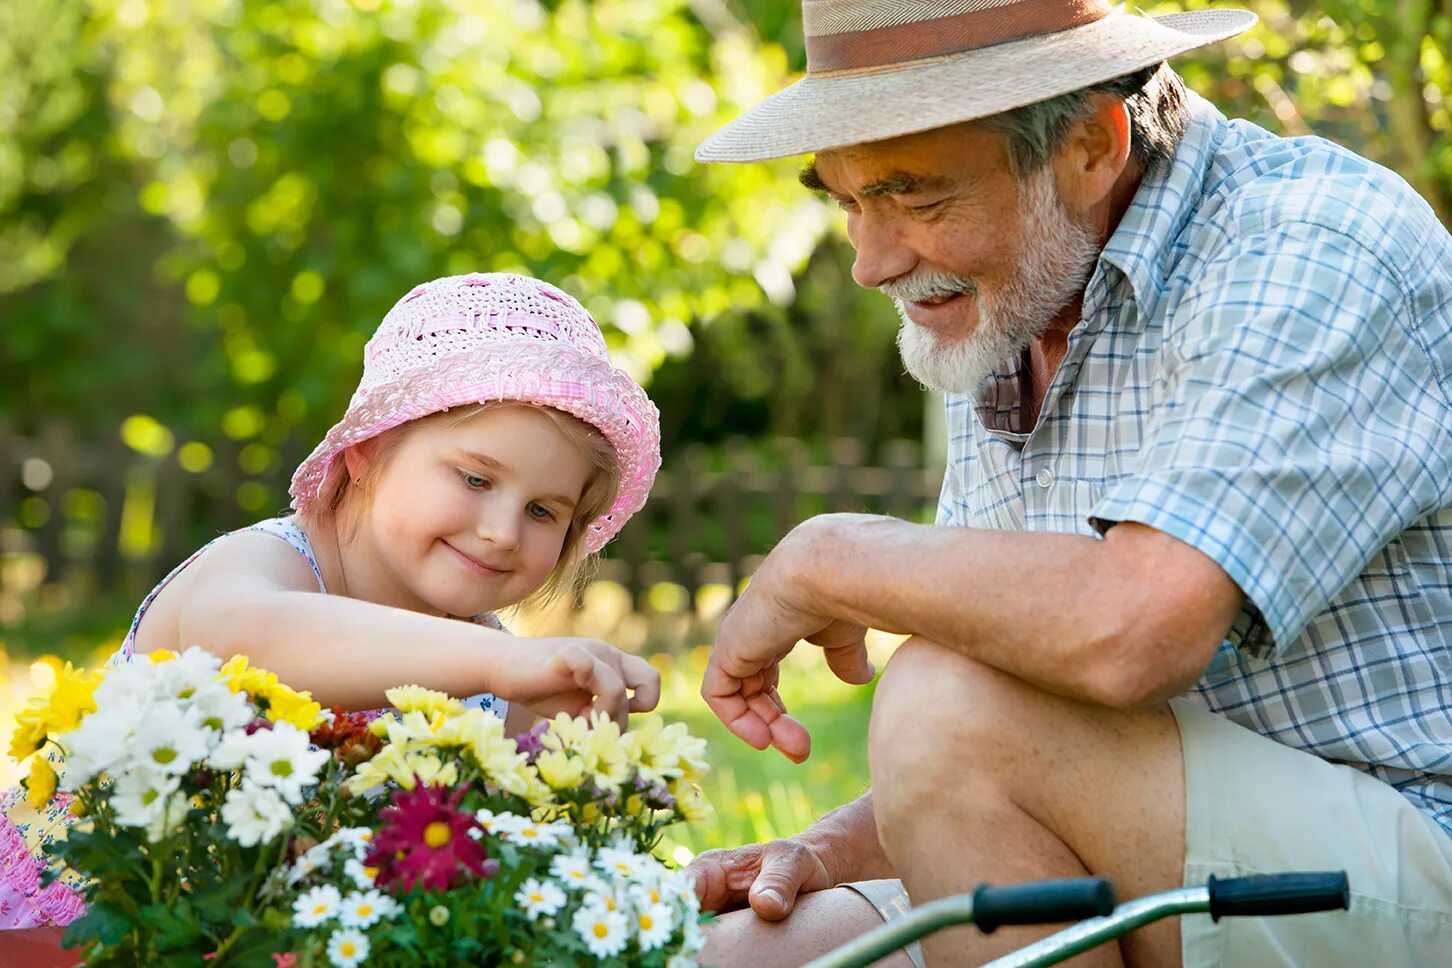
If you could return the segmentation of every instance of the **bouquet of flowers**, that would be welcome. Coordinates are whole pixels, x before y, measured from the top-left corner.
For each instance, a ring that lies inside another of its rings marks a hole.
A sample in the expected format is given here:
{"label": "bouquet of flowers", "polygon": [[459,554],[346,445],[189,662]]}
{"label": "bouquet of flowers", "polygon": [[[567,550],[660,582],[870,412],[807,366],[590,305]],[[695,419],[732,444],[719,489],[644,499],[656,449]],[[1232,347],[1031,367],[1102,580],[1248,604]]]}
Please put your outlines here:
{"label": "bouquet of flowers", "polygon": [[398,714],[380,718],[363,729],[386,740],[381,751],[359,766],[346,786],[376,806],[376,817],[337,831],[272,878],[267,894],[291,910],[294,928],[305,933],[295,952],[301,965],[576,964],[590,962],[672,967],[691,964],[702,943],[698,902],[686,874],[669,869],[650,854],[665,824],[703,816],[697,780],[704,768],[704,742],[688,735],[683,726],[649,718],[627,734],[602,715],[583,720],[561,716],[516,739],[505,738],[501,720],[438,693],[408,686],[387,693]]}
{"label": "bouquet of flowers", "polygon": [[48,847],[52,880],[65,866],[81,876],[88,911],[66,930],[65,945],[81,948],[89,965],[193,965],[205,954],[217,965],[272,964],[276,930],[290,927],[283,912],[270,911],[258,893],[268,873],[285,862],[292,837],[325,836],[337,825],[341,799],[318,788],[338,789],[348,770],[329,753],[311,748],[309,732],[327,718],[321,706],[238,657],[225,663],[196,646],[181,654],[160,651],[107,671],[80,672],[67,665],[49,694],[22,711],[10,752],[18,758],[34,755],[26,787],[32,806],[67,810],[74,819],[66,836]]}
{"label": "bouquet of flowers", "polygon": [[625,733],[606,717],[557,717],[516,738],[506,737],[502,720],[437,692],[406,685],[386,694],[396,711],[378,717],[327,710],[239,656],[225,663],[196,646],[179,655],[159,651],[107,672],[82,673],[66,667],[51,692],[21,715],[11,754],[34,757],[27,786],[32,803],[68,808],[76,819],[67,837],[49,847],[53,871],[80,878],[88,911],[67,930],[65,942],[94,965],[306,966],[601,963],[676,967],[693,963],[702,943],[699,907],[687,876],[651,856],[665,825],[705,816],[697,781],[704,769],[704,742],[654,717]]}

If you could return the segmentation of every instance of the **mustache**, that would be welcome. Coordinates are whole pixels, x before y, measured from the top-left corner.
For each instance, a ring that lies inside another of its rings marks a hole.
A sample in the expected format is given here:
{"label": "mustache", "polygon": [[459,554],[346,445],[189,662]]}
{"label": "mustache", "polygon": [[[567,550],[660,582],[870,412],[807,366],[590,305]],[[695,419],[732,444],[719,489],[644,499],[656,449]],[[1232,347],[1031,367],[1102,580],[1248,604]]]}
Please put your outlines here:
{"label": "mustache", "polygon": [[929,270],[920,270],[889,280],[878,287],[880,291],[900,302],[925,302],[965,294],[977,296],[979,288],[975,281],[968,277]]}

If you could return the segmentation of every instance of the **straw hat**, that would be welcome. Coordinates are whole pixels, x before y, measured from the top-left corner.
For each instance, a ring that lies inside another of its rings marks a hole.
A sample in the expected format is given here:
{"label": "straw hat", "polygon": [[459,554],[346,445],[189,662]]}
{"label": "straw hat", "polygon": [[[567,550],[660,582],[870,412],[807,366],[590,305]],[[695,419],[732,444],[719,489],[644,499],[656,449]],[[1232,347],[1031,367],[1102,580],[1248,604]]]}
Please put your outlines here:
{"label": "straw hat", "polygon": [[495,401],[515,401],[559,409],[595,426],[612,445],[620,462],[620,489],[610,510],[587,526],[583,549],[595,553],[644,505],[660,464],[659,412],[641,387],[610,362],[606,344],[597,323],[573,297],[551,285],[529,277],[504,273],[476,273],[438,279],[416,287],[391,309],[366,345],[363,376],[346,412],[294,474],[290,488],[293,508],[303,512],[321,505],[330,470],[345,450],[398,425],[456,407]]}
{"label": "straw hat", "polygon": [[694,154],[698,161],[754,161],[876,141],[989,116],[1109,80],[1240,33],[1254,24],[1257,15],[1243,10],[1200,10],[1154,18],[1124,11],[1106,0],[803,0],[803,19],[808,65],[806,77],[755,106],[702,143]]}

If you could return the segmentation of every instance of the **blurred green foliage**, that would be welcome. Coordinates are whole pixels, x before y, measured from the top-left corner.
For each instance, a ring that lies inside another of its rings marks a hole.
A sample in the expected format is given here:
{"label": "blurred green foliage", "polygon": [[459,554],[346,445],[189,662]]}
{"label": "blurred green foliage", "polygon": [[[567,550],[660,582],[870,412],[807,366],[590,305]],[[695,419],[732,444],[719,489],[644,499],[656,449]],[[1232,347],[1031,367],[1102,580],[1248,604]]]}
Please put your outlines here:
{"label": "blurred green foliage", "polygon": [[[304,450],[340,412],[359,373],[363,341],[392,302],[424,278],[472,269],[529,271],[573,291],[598,316],[620,361],[651,386],[664,414],[667,445],[739,434],[856,435],[877,441],[921,432],[921,398],[891,350],[895,319],[886,299],[853,286],[837,213],[793,183],[794,163],[696,166],[690,152],[710,130],[785,83],[804,66],[798,3],[781,0],[59,0],[0,3],[0,417],[26,432],[50,415],[102,436],[136,414],[127,442],[151,453],[191,445],[190,464],[205,466],[220,441],[252,477]],[[1250,0],[1262,23],[1246,35],[1175,61],[1191,84],[1227,111],[1287,134],[1322,133],[1398,170],[1448,219],[1452,208],[1452,145],[1448,103],[1452,0]],[[1154,5],[1153,14],[1202,3]],[[249,495],[262,508],[277,495]]]}

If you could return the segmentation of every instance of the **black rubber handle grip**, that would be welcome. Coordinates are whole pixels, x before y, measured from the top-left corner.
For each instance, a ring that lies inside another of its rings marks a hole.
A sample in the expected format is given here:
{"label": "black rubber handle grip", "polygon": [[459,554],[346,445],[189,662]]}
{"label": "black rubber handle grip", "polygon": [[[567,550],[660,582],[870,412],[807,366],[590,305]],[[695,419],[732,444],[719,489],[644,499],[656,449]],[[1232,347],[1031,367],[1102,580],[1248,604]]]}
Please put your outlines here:
{"label": "black rubber handle grip", "polygon": [[1037,882],[999,887],[980,884],[973,893],[973,921],[981,931],[988,933],[1003,925],[1049,924],[1080,920],[1110,914],[1116,906],[1116,896],[1112,883],[1104,877],[1086,877]]}
{"label": "black rubber handle grip", "polygon": [[1266,916],[1348,909],[1350,904],[1349,882],[1345,871],[1326,871],[1258,875],[1219,880],[1212,875],[1208,880],[1209,909],[1212,919],[1218,921],[1221,916]]}

